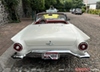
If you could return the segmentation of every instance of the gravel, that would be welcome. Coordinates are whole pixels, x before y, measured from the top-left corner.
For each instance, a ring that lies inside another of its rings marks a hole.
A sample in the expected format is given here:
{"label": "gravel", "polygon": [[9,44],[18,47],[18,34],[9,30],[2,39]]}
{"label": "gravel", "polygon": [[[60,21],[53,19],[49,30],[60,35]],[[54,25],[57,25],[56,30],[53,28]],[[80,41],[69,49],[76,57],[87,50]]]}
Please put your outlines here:
{"label": "gravel", "polygon": [[[16,60],[16,61],[12,67],[11,70],[11,72],[75,72],[75,69],[80,68],[86,68],[90,69],[91,72],[100,72],[100,47],[99,49],[100,45],[100,18],[96,15],[82,14],[84,15],[75,15],[68,13],[67,14],[70,19],[71,19],[70,22],[79,28],[92,38],[90,39],[89,43],[89,47],[88,52],[91,56],[90,58],[84,59],[80,59],[76,57],[74,57],[70,55],[66,56],[66,58],[61,58],[58,60],[43,60],[40,58],[25,58],[21,60]],[[88,72],[90,71],[85,71]]]}

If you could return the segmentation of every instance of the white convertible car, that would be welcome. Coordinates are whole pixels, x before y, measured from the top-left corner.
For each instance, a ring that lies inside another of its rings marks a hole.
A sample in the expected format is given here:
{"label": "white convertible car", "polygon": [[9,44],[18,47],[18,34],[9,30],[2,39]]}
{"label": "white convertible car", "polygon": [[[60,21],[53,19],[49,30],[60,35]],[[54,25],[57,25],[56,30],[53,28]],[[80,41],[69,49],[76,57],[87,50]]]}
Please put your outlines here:
{"label": "white convertible car", "polygon": [[13,37],[10,39],[14,42],[13,47],[14,51],[15,49],[15,53],[11,56],[15,59],[22,59],[27,56],[34,57],[41,57],[43,59],[49,59],[56,60],[60,58],[62,56],[66,57],[69,53],[70,54],[77,57],[82,58],[88,58],[91,56],[86,52],[88,48],[88,40],[91,38],[83,32],[78,28],[69,22],[66,15],[62,13],[39,13],[41,14],[37,14],[36,19],[36,21],[26,27]]}

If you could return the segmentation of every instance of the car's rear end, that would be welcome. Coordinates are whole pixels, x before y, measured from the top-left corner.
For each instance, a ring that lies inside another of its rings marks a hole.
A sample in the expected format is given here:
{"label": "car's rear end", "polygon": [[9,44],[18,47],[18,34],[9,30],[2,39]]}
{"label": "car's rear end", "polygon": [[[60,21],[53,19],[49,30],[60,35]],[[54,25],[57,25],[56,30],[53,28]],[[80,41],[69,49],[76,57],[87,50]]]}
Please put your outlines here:
{"label": "car's rear end", "polygon": [[[80,35],[76,35],[78,34],[76,30],[73,25],[69,24],[68,25],[60,24],[58,22],[58,24],[38,25],[31,26],[31,25],[23,31],[16,36],[12,38],[12,42],[13,40],[15,44],[14,45],[14,49],[15,49],[17,53],[13,55],[13,58],[22,58],[26,56],[36,57],[40,57],[44,59],[58,59],[61,57],[59,56],[64,56],[68,54],[70,54],[81,58],[85,57],[89,57],[89,55],[85,51],[88,47],[88,46],[87,42],[84,41],[88,40],[88,38],[84,38],[87,40],[84,40]],[[83,33],[84,37],[87,37],[84,35]],[[20,34],[21,36],[20,38],[19,36]],[[19,41],[17,38],[19,37]],[[17,40],[17,41],[15,40],[16,38]],[[77,38],[79,37],[80,39]]]}
{"label": "car's rear end", "polygon": [[82,12],[82,9],[78,8],[75,9],[75,14],[80,14],[81,16]]}

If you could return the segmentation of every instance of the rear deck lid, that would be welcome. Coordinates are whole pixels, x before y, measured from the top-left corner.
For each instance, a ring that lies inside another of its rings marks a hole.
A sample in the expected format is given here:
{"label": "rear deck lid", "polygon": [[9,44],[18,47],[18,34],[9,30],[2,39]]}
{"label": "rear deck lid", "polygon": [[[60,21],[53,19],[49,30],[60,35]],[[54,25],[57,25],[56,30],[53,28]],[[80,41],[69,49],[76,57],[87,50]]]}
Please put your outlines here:
{"label": "rear deck lid", "polygon": [[73,45],[75,43],[76,39],[76,35],[71,26],[71,24],[65,24],[67,25],[63,24],[46,24],[48,25],[44,24],[42,25],[32,25],[28,27],[30,28],[26,28],[28,29],[24,31],[22,36],[21,37],[22,40],[25,41],[26,44],[29,45],[33,45],[31,46],[35,45],[37,46],[40,45],[38,46],[43,45],[55,45],[53,46],[58,45],[62,46],[65,45]]}

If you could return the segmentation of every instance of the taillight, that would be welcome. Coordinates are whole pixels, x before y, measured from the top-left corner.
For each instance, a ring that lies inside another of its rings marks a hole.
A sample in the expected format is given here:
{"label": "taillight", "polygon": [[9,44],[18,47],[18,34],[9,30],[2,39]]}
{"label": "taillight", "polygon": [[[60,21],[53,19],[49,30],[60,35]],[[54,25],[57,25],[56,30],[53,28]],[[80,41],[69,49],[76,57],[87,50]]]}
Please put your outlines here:
{"label": "taillight", "polygon": [[13,47],[16,51],[21,51],[23,48],[21,44],[19,43],[15,43]]}
{"label": "taillight", "polygon": [[88,48],[88,44],[85,42],[81,42],[83,43],[80,43],[78,47],[80,51],[81,50],[86,50]]}

